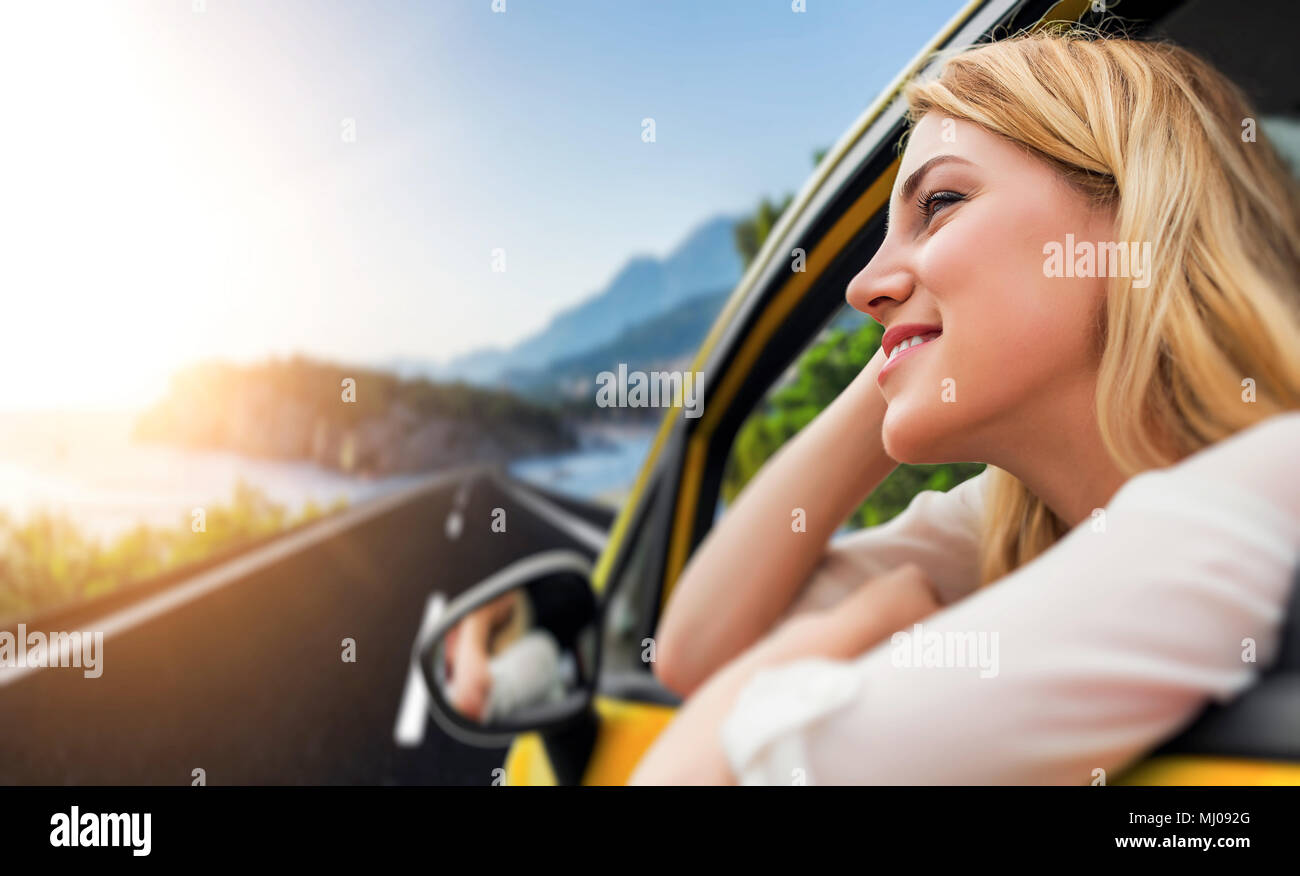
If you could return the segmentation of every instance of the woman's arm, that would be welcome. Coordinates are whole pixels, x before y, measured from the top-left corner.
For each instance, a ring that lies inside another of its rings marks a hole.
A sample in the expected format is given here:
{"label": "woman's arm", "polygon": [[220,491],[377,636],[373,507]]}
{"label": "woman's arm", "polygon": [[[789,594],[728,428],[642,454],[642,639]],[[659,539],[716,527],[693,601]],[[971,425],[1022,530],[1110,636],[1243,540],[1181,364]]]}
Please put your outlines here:
{"label": "woman's arm", "polygon": [[933,614],[916,630],[849,661],[835,646],[796,648],[762,657],[763,645],[721,672],[682,710],[682,729],[673,724],[636,772],[635,781],[788,783],[797,775],[810,784],[1084,784],[1115,775],[1186,726],[1209,701],[1230,702],[1277,655],[1279,630],[1300,553],[1300,478],[1292,449],[1300,444],[1300,413],[1290,413],[1230,438],[1172,468],[1138,475],[1121,488],[1107,505],[1104,529],[1084,521],[1053,548],[991,586]]}
{"label": "woman's arm", "polygon": [[[768,461],[704,540],[677,581],[656,633],[657,646],[656,675],[667,687],[684,696],[768,631],[815,569],[834,531],[897,464],[884,452],[880,433],[886,405],[875,381],[885,358],[880,350],[853,382],[817,417]],[[791,524],[796,507],[806,512],[806,532],[793,531]]]}
{"label": "woman's arm", "polygon": [[490,646],[493,630],[519,608],[520,599],[518,591],[510,591],[466,616],[448,633],[446,644],[447,668],[450,674],[449,698],[451,705],[463,715],[480,722],[490,694],[491,679],[488,667]]}
{"label": "woman's arm", "polygon": [[719,724],[695,728],[701,739],[720,738],[732,773],[745,783],[789,784],[792,768],[804,769],[808,784],[1088,784],[1103,774],[1110,779],[1186,726],[1210,702],[1228,702],[1243,691],[1277,655],[1281,623],[1300,553],[1300,476],[1292,449],[1300,444],[1300,415],[1293,412],[1221,442],[1172,468],[1135,476],[1119,490],[1105,509],[1104,528],[1085,521],[1033,562],[926,619],[919,634],[851,659],[802,659],[762,669],[748,680]]}
{"label": "woman's arm", "polygon": [[846,659],[856,656],[893,632],[935,612],[940,606],[922,570],[912,563],[867,582],[829,611],[803,614],[786,621],[768,636],[714,675],[691,697],[640,763],[629,784],[734,784],[717,729],[742,688],[762,668],[813,655]]}

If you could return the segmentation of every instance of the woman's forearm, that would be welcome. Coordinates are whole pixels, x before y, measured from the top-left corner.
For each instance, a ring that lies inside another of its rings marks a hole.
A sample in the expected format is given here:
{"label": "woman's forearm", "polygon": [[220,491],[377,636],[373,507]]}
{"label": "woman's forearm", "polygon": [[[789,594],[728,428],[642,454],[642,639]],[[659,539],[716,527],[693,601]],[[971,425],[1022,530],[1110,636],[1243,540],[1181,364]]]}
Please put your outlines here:
{"label": "woman's forearm", "polygon": [[830,611],[795,616],[710,677],[681,710],[645,756],[629,782],[633,784],[732,784],[736,782],[722,748],[720,728],[743,687],[761,669],[812,656],[846,660],[860,655],[895,632],[935,612],[940,606],[929,583],[920,568],[908,564],[868,582]]}
{"label": "woman's forearm", "polygon": [[672,722],[658,737],[629,780],[630,785],[663,784],[685,785],[690,784],[716,785],[737,784],[722,746],[719,728],[746,683],[761,669],[803,656],[822,656],[828,620],[822,614],[810,613],[793,619],[708,678],[676,715]]}
{"label": "woman's forearm", "polygon": [[[885,405],[875,381],[884,357],[879,353],[834,402],[769,460],[705,539],[678,580],[656,634],[657,650],[656,673],[666,686],[684,696],[768,631],[814,570],[836,528],[897,464],[885,453],[880,437]],[[802,509],[805,532],[794,529],[795,509]]]}

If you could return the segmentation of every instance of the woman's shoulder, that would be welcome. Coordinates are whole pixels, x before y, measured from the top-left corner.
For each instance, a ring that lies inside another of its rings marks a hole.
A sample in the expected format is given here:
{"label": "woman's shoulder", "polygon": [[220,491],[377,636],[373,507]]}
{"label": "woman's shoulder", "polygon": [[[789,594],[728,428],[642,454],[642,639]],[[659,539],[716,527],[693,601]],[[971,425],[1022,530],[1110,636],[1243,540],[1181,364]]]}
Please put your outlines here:
{"label": "woman's shoulder", "polygon": [[1300,459],[1296,453],[1300,448],[1300,409],[1268,417],[1194,453],[1171,466],[1146,472],[1132,478],[1124,487],[1134,493],[1144,486],[1150,490],[1162,490],[1181,495],[1199,495],[1210,501],[1233,501],[1251,504],[1265,503],[1275,510],[1300,519]]}
{"label": "woman's shoulder", "polygon": [[1261,420],[1191,455],[1179,464],[1195,465],[1209,458],[1265,452],[1281,452],[1294,451],[1300,438],[1300,409],[1279,413]]}

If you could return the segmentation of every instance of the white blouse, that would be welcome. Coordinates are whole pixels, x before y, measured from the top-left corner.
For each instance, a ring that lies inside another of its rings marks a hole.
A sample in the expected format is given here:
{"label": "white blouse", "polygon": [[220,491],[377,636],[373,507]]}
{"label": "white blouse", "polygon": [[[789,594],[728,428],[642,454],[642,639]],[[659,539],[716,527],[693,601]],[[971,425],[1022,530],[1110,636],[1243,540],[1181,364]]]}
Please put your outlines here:
{"label": "white blouse", "polygon": [[1292,576],[1300,555],[1300,412],[1288,412],[1246,429],[1169,467],[1145,472],[1126,481],[1100,514],[1082,522],[1038,558],[985,588],[978,588],[978,534],[987,472],[944,492],[922,491],[904,512],[885,524],[837,537],[788,613],[832,605],[871,576],[911,560],[926,569],[944,606],[908,630],[848,661],[809,657],[759,671],[746,683],[720,731],[732,771],[743,784],[1090,784],[1102,769],[1108,781],[1188,725],[1209,701],[1230,702],[1275,659]]}

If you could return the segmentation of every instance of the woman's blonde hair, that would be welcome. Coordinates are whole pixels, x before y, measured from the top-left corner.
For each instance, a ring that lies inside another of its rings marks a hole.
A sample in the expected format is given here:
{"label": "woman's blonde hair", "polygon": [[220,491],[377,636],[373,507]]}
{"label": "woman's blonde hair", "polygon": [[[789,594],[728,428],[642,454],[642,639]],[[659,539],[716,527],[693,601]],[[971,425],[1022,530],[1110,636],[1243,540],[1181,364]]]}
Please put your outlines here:
{"label": "woman's blonde hair", "polygon": [[[1077,190],[1100,205],[1114,206],[1116,242],[1152,242],[1150,284],[1138,289],[1127,276],[1109,279],[1105,306],[1093,330],[1101,350],[1095,413],[1105,448],[1126,476],[1169,464],[1264,419],[1300,405],[1300,189],[1262,132],[1254,132],[1257,118],[1238,87],[1186,49],[1163,43],[1107,38],[1082,30],[1036,32],[972,48],[948,57],[937,78],[911,82],[904,92],[912,123],[929,112],[973,122],[1020,145],[1056,168]],[[981,549],[981,580],[986,585],[1038,556],[1068,531],[1068,527],[1013,475],[993,467]]]}

